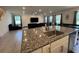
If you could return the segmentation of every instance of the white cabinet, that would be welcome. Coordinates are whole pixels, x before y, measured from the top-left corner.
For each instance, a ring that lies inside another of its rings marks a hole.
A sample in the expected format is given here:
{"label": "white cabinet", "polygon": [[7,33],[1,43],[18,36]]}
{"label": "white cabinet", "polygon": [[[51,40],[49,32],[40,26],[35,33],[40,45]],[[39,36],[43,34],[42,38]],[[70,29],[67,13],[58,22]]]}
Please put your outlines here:
{"label": "white cabinet", "polygon": [[43,47],[43,53],[50,53],[51,51],[50,52],[51,47],[50,49],[50,44]]}
{"label": "white cabinet", "polygon": [[52,43],[51,44],[51,53],[67,53],[68,49],[68,36],[65,37],[60,39]]}
{"label": "white cabinet", "polygon": [[58,40],[47,45],[32,52],[33,53],[67,53],[68,49],[68,40],[69,36],[65,36],[64,38],[58,39]]}

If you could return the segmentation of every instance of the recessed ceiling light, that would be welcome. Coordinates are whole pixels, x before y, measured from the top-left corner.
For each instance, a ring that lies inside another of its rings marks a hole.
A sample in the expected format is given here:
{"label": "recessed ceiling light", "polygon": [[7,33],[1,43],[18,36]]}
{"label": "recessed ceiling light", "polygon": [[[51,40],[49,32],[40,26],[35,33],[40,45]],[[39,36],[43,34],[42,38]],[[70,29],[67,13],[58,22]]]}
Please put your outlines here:
{"label": "recessed ceiling light", "polygon": [[21,8],[24,10],[27,8],[23,7]]}
{"label": "recessed ceiling light", "polygon": [[42,12],[42,9],[39,9],[39,12]]}
{"label": "recessed ceiling light", "polygon": [[49,12],[52,13],[52,11]]}
{"label": "recessed ceiling light", "polygon": [[37,12],[34,13],[37,14]]}

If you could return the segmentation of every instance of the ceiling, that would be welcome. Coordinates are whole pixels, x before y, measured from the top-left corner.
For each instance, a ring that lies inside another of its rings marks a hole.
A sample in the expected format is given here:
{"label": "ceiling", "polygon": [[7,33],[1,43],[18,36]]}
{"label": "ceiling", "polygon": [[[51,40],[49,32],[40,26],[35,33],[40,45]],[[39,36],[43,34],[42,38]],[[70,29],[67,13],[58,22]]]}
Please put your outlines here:
{"label": "ceiling", "polygon": [[18,15],[28,14],[31,15],[31,14],[34,15],[32,14],[40,15],[40,14],[44,15],[51,14],[55,12],[56,12],[67,9],[73,7],[71,6],[23,6],[25,7],[21,6],[3,6],[0,8],[3,8],[13,14]]}

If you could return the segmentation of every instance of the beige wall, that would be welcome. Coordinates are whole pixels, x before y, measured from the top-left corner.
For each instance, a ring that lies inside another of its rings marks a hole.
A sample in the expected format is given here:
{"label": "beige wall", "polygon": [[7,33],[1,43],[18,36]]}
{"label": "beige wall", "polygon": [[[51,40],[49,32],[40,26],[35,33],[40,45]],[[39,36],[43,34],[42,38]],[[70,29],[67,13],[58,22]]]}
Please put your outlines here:
{"label": "beige wall", "polygon": [[[61,22],[68,24],[73,24],[74,16],[74,11],[70,10],[65,12],[62,14],[62,19],[63,21]],[[69,16],[68,19],[66,18],[67,14]]]}
{"label": "beige wall", "polygon": [[33,17],[38,17],[39,19],[39,21],[37,22],[42,23],[44,21],[43,16],[39,15],[35,16],[37,15],[33,16],[35,15],[26,15],[22,16],[22,24],[24,28],[24,26],[28,26],[28,25],[30,22],[30,18]]}
{"label": "beige wall", "polygon": [[4,35],[4,34],[8,32],[8,26],[11,22],[11,14],[7,11],[5,11],[4,14],[0,19],[1,19],[0,24],[0,37]]}
{"label": "beige wall", "polygon": [[[74,16],[74,12],[78,10],[79,10],[79,7],[76,7],[69,9],[55,13],[54,12],[55,16],[57,14],[62,14],[62,22],[65,23],[69,24],[73,24]],[[67,20],[66,16],[69,15],[69,18]]]}

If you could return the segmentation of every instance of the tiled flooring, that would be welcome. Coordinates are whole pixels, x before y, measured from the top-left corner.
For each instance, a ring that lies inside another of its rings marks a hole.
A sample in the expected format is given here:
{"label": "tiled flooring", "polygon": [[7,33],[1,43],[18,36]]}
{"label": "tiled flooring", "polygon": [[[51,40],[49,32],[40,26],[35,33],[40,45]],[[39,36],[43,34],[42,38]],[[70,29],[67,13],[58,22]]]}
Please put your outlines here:
{"label": "tiled flooring", "polygon": [[19,31],[12,31],[7,33],[2,37],[0,39],[0,53],[3,52],[7,53],[10,52],[11,53],[12,51],[12,53],[16,52],[16,53],[20,52],[21,48],[21,44],[22,36],[22,30],[17,30]]}

